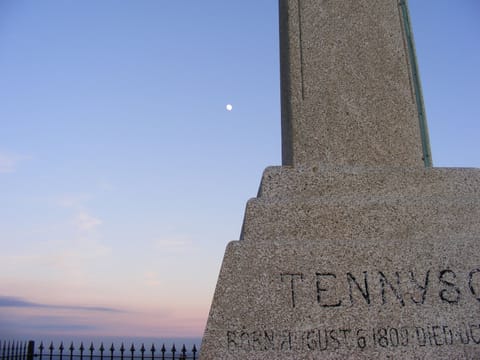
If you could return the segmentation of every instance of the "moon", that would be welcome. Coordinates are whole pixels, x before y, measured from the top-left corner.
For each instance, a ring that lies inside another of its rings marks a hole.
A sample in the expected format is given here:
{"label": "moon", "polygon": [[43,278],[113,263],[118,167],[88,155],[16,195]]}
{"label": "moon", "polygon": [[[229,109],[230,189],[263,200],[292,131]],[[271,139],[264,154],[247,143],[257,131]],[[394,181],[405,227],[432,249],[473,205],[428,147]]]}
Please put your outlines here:
{"label": "moon", "polygon": [[233,106],[231,104],[227,104],[226,106],[226,110],[230,112],[231,111],[233,110]]}

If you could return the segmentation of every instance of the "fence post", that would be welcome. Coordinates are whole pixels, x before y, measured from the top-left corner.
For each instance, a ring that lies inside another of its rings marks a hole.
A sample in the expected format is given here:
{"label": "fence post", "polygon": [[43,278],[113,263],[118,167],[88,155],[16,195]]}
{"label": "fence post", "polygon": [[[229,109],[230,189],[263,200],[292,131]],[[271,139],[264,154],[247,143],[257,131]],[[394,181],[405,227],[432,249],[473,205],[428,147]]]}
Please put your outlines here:
{"label": "fence post", "polygon": [[26,360],[34,360],[35,342],[31,340],[29,341],[28,342],[27,352],[27,356]]}

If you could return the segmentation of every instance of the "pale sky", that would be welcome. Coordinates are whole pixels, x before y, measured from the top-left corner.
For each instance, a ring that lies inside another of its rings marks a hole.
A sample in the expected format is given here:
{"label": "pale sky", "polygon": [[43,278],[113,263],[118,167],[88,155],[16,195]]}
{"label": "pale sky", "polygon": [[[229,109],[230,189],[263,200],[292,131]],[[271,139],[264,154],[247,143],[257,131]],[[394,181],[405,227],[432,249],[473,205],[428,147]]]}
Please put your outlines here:
{"label": "pale sky", "polygon": [[[246,200],[255,196],[264,167],[281,164],[277,0],[101,0],[0,0],[0,265],[0,338],[46,335],[107,335],[164,337],[202,335],[226,244],[239,237]],[[476,0],[409,0],[435,166],[480,167],[479,125],[480,3]],[[233,111],[226,111],[226,104],[233,104]]]}

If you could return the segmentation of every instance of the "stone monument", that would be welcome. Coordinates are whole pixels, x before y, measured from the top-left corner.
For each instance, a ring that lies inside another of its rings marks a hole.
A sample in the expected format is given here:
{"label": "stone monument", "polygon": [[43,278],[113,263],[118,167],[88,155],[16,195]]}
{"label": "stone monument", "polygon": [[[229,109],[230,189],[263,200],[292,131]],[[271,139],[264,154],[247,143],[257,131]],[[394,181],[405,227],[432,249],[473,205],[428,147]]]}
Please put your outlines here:
{"label": "stone monument", "polygon": [[401,0],[280,0],[282,124],[283,166],[267,168],[263,174],[258,196],[248,202],[240,241],[229,242],[220,273],[201,349],[201,360],[258,359],[480,359],[480,170],[432,168],[422,97],[406,3]]}

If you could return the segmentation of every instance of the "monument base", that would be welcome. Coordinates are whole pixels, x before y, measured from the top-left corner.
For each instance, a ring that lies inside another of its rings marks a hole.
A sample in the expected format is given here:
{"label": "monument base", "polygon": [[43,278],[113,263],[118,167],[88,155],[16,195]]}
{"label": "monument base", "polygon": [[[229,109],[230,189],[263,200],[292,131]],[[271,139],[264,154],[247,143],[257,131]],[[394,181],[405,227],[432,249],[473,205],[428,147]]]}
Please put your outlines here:
{"label": "monument base", "polygon": [[218,359],[292,359],[480,359],[480,264],[477,238],[446,239],[424,239],[420,242],[394,239],[380,243],[367,240],[351,241],[296,241],[273,244],[256,244],[239,241],[228,245],[202,348],[201,360]]}
{"label": "monument base", "polygon": [[386,170],[358,169],[317,169],[301,170],[276,166],[265,171],[258,197],[249,201],[241,240],[229,243],[224,259],[201,349],[201,360],[263,359],[480,359],[480,252],[479,248],[480,216],[480,171],[469,169],[390,169]]}

